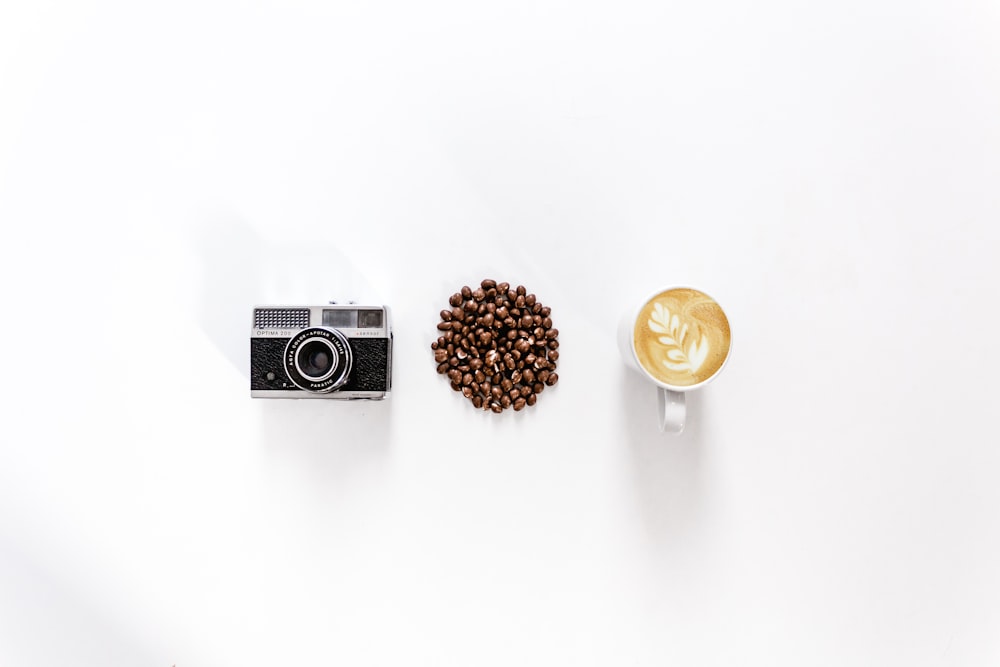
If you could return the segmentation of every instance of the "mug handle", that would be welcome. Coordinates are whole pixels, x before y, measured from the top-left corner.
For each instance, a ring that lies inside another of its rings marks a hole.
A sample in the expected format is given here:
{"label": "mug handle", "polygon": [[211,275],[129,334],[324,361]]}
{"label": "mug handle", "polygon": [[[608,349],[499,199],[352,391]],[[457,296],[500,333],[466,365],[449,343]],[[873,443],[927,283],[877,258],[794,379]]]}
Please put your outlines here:
{"label": "mug handle", "polygon": [[683,430],[686,419],[686,402],[684,393],[672,391],[661,387],[657,387],[660,431],[680,434]]}

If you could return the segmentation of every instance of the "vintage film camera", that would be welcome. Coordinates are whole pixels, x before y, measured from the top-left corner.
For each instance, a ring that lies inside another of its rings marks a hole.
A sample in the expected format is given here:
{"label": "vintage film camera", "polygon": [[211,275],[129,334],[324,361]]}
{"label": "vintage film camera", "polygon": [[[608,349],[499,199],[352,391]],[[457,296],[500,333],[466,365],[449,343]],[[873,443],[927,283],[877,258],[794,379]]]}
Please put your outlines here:
{"label": "vintage film camera", "polygon": [[392,336],[389,307],[383,306],[362,306],[354,304],[332,304],[320,306],[258,306],[254,308],[251,335],[251,397],[267,398],[383,399],[388,395],[391,385]]}

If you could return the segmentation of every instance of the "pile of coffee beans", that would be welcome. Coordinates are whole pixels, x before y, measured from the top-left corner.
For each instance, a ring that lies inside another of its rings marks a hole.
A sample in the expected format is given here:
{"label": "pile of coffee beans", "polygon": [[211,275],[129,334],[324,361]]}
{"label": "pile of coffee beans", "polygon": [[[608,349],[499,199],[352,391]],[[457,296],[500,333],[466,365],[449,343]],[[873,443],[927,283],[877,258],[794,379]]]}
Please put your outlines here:
{"label": "pile of coffee beans", "polygon": [[450,309],[440,311],[441,322],[437,326],[439,337],[431,345],[439,374],[448,375],[453,390],[461,392],[475,407],[499,413],[511,406],[516,412],[534,404],[544,389],[556,384],[559,378],[555,371],[559,353],[558,330],[553,327],[550,308],[545,306],[522,285],[512,287],[509,283],[486,279],[477,288],[463,287],[449,298]]}

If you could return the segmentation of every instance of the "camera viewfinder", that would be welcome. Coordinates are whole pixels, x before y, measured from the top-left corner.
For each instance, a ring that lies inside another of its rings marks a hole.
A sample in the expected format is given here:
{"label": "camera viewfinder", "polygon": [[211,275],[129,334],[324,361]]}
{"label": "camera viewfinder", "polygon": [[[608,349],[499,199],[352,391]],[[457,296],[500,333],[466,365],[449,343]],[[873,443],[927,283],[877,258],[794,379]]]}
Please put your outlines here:
{"label": "camera viewfinder", "polygon": [[383,328],[383,310],[360,310],[358,313],[358,328]]}
{"label": "camera viewfinder", "polygon": [[358,326],[358,311],[352,309],[344,310],[324,309],[322,318],[323,326],[338,328],[354,328]]}

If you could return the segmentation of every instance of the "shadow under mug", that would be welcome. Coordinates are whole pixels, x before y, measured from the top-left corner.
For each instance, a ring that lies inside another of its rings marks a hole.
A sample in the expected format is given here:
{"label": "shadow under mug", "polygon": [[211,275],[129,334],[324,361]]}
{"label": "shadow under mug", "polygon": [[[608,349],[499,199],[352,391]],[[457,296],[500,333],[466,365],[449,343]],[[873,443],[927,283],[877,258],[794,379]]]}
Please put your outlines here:
{"label": "shadow under mug", "polygon": [[702,388],[718,376],[731,358],[732,352],[732,335],[730,330],[728,350],[721,364],[710,376],[694,384],[683,386],[669,384],[655,377],[640,363],[635,347],[635,328],[644,309],[656,297],[673,290],[693,290],[701,293],[716,303],[724,314],[725,312],[715,299],[701,290],[686,286],[667,286],[652,292],[636,306],[624,313],[619,323],[617,339],[619,350],[625,364],[657,387],[659,423],[660,431],[679,434],[683,431],[686,420],[686,393]]}

